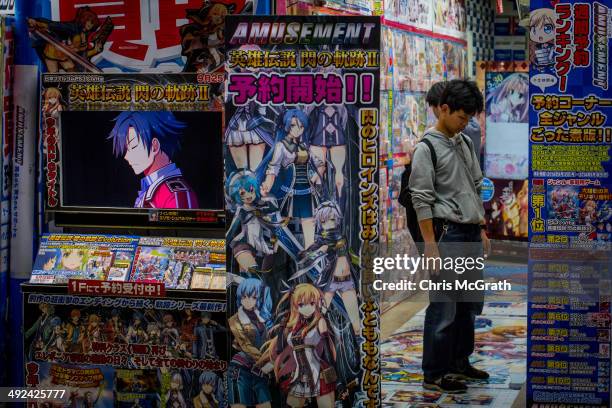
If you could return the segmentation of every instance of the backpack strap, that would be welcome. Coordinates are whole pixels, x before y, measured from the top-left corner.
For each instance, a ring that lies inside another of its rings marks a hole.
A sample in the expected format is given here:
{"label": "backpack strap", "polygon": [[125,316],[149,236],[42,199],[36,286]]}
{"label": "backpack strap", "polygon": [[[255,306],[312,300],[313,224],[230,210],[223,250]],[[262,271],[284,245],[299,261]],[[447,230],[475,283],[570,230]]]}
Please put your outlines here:
{"label": "backpack strap", "polygon": [[468,149],[470,152],[471,155],[473,153],[472,149],[471,140],[469,143],[465,134],[461,132],[460,134],[462,138],[464,143],[468,146]]}
{"label": "backpack strap", "polygon": [[421,140],[421,142],[425,143],[428,147],[430,151],[432,163],[435,171],[435,169],[437,165],[437,156],[434,148],[431,142],[424,136]]}

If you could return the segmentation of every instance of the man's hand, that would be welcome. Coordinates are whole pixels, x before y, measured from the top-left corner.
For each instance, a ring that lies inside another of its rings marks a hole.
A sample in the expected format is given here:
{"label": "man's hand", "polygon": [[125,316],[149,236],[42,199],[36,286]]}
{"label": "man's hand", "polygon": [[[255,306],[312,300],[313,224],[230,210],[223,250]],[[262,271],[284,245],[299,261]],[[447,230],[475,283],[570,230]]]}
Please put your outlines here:
{"label": "man's hand", "polygon": [[491,249],[491,244],[490,240],[487,235],[485,229],[481,230],[481,238],[483,246],[484,257],[485,259],[490,255]]}
{"label": "man's hand", "polygon": [[[440,257],[438,246],[434,240],[430,242],[425,242],[425,246],[424,253],[426,265],[428,264],[432,266],[429,270],[431,276],[438,276],[440,272],[438,268],[438,263],[437,261]],[[434,258],[430,261],[428,261],[429,258]]]}

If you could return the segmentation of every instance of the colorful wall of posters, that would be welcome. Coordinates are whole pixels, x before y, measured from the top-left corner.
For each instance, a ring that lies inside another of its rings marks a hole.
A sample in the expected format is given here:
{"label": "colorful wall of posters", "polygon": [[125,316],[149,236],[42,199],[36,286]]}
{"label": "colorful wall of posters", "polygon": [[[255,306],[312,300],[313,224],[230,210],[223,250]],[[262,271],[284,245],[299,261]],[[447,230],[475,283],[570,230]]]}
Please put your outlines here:
{"label": "colorful wall of posters", "polygon": [[224,325],[226,305],[223,294],[202,299],[190,298],[188,292],[179,292],[162,299],[147,298],[95,297],[66,295],[65,288],[48,287],[42,292],[39,287],[27,286],[24,290],[23,310],[24,316],[25,384],[30,387],[57,386],[67,390],[62,407],[82,406],[111,407],[133,407],[135,403],[142,407],[177,406],[204,407],[214,401],[217,407],[226,407],[225,389],[228,350],[227,329]]}
{"label": "colorful wall of posters", "polygon": [[610,19],[609,3],[552,2],[541,0],[531,3],[529,43],[530,55],[530,248],[530,281],[528,375],[527,403],[559,403],[610,406],[610,277],[609,260],[612,213],[610,198],[612,163],[610,156],[612,141],[612,92],[609,87]]}
{"label": "colorful wall of posters", "polygon": [[384,15],[385,21],[388,25],[437,37],[453,38],[459,40],[466,40],[466,8],[464,0],[394,0],[385,3]]}
{"label": "colorful wall of posters", "polygon": [[370,290],[370,276],[364,272],[373,253],[371,245],[378,240],[378,149],[380,33],[379,17],[336,17],[260,16],[227,18],[225,37],[229,42],[225,141],[228,274],[230,279],[228,313],[234,349],[229,366],[230,404],[300,405],[311,399],[320,407],[338,404],[374,406],[379,402],[378,305]]}

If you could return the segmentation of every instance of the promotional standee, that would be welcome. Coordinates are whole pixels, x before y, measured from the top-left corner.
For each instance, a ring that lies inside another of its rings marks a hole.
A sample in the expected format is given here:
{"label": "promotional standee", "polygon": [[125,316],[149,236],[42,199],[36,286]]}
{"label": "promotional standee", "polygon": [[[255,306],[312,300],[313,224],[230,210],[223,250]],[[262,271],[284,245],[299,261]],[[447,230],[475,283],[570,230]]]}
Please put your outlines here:
{"label": "promotional standee", "polygon": [[[15,33],[16,41],[14,77],[16,123],[11,212],[11,253],[22,255],[11,257],[11,299],[12,333],[20,333],[21,301],[20,283],[29,278],[33,257],[27,255],[37,248],[47,220],[75,231],[94,231],[98,228],[119,233],[127,226],[132,234],[139,227],[154,228],[160,235],[183,236],[177,229],[191,229],[189,236],[208,238],[212,227],[220,237],[223,231],[222,96],[225,57],[223,35],[224,17],[229,14],[252,13],[256,5],[249,1],[164,1],[160,0],[116,2],[75,0],[33,0],[16,2]],[[163,278],[168,286],[211,289],[224,286],[224,253],[211,253],[212,266],[205,264],[198,244],[154,238],[149,242],[139,241],[135,274],[147,280]],[[108,249],[113,256],[98,258],[90,254],[85,276],[122,281],[130,276],[120,255],[126,247],[113,241]],[[17,386],[23,377],[23,357],[20,348],[11,349],[12,376]],[[64,281],[75,274],[64,267],[59,274],[39,273],[37,279],[48,281],[57,277]],[[68,243],[80,247],[68,256],[78,258],[83,242]],[[59,266],[62,258],[58,255],[54,262]],[[139,271],[138,262],[146,267]],[[111,268],[100,267],[110,262]]]}
{"label": "promotional standee", "polygon": [[609,87],[610,19],[609,1],[585,3],[569,1],[552,2],[541,0],[531,2],[529,45],[530,49],[530,177],[529,196],[530,282],[527,401],[529,406],[540,406],[551,403],[576,404],[592,406],[610,406],[610,349],[611,311],[610,240],[612,232],[611,181],[612,163],[610,157],[612,141],[612,92]]}
{"label": "promotional standee", "polygon": [[230,405],[245,406],[263,405],[300,407],[309,402],[318,406],[379,406],[378,303],[370,291],[371,276],[365,273],[378,233],[378,123],[380,19],[369,17],[260,17],[232,16],[227,18],[225,33],[228,71],[226,102],[225,154],[228,293],[228,312],[232,346],[228,375],[228,398]]}

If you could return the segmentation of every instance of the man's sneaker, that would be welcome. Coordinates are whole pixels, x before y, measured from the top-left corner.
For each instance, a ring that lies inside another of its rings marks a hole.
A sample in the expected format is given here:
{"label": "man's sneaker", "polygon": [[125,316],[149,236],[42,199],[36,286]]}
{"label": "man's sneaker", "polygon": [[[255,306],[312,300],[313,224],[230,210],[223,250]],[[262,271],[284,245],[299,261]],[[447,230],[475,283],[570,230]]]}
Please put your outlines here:
{"label": "man's sneaker", "polygon": [[471,365],[467,365],[467,367],[463,370],[452,370],[450,376],[456,379],[465,380],[471,379],[474,380],[486,380],[489,378],[489,374],[482,370],[477,369]]}
{"label": "man's sneaker", "polygon": [[435,380],[431,380],[425,379],[423,382],[423,388],[431,390],[453,394],[454,393],[466,393],[467,389],[466,385],[460,382],[444,376]]}

